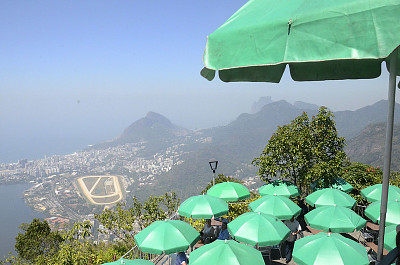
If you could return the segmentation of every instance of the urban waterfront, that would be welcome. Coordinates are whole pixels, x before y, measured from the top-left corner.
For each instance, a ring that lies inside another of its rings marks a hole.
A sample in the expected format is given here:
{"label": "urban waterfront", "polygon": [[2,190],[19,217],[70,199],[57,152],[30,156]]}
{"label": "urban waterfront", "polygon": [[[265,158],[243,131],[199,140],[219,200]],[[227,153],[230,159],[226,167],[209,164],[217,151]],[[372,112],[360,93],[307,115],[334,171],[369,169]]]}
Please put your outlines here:
{"label": "urban waterfront", "polygon": [[0,222],[0,257],[1,259],[10,252],[14,253],[15,238],[20,230],[18,229],[19,225],[23,223],[27,223],[31,222],[33,218],[44,218],[44,215],[34,211],[28,206],[24,203],[23,196],[24,191],[32,186],[32,184],[24,184],[4,185],[0,185],[0,203],[1,207]]}

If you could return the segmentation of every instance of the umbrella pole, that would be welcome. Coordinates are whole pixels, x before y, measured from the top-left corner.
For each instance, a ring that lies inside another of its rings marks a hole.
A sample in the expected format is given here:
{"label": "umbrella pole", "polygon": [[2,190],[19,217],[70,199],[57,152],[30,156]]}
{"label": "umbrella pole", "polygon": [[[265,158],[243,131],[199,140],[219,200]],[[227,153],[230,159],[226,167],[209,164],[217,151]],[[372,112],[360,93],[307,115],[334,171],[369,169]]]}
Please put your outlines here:
{"label": "umbrella pole", "polygon": [[395,97],[396,76],[397,62],[397,57],[398,49],[397,47],[390,56],[389,82],[388,97],[388,110],[387,123],[385,145],[384,164],[384,168],[382,184],[382,190],[381,201],[380,214],[379,237],[378,245],[377,262],[379,264],[383,257],[384,234],[385,230],[385,224],[387,208],[388,195],[389,181],[391,161],[392,148],[393,128],[394,119]]}

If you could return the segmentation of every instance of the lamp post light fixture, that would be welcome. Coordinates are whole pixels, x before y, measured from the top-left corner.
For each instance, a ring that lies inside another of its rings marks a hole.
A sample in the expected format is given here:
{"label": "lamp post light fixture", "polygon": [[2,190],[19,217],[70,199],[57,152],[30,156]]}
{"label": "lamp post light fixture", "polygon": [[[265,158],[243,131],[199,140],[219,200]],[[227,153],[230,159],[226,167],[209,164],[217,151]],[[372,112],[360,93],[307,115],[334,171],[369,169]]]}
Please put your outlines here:
{"label": "lamp post light fixture", "polygon": [[215,173],[217,168],[218,162],[217,160],[212,160],[214,161],[210,161],[209,164],[213,172],[213,187],[215,184]]}

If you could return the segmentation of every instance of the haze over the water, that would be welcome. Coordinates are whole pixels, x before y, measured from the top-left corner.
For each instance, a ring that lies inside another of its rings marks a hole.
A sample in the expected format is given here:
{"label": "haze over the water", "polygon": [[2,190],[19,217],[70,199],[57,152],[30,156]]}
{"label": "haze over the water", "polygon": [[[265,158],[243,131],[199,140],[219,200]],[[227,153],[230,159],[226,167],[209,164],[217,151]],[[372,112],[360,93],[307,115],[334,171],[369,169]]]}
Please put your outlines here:
{"label": "haze over the water", "polygon": [[200,1],[49,1],[14,1],[2,1],[0,12],[0,51],[0,115],[1,120],[0,135],[0,162],[12,162],[24,158],[31,159],[53,154],[65,154],[117,136],[134,121],[146,115],[147,111],[155,111],[167,117],[175,124],[192,129],[223,125],[236,118],[240,113],[249,112],[251,104],[263,96],[271,96],[273,100],[301,101],[327,106],[333,110],[353,110],[387,98],[387,73],[374,80],[314,82],[293,82],[286,72],[280,84],[226,83],[216,80],[209,82],[198,74],[203,66],[202,57],[207,37],[247,1],[243,0],[219,1],[204,0]]}

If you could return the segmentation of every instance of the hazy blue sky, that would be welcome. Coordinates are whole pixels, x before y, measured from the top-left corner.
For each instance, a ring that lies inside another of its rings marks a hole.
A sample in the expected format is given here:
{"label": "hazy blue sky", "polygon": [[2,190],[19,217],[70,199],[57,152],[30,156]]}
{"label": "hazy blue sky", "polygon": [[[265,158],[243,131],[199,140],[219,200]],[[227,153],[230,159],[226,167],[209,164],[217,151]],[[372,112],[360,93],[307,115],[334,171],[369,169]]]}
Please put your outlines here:
{"label": "hazy blue sky", "polygon": [[216,80],[210,82],[198,75],[203,66],[202,58],[207,36],[218,27],[246,2],[245,0],[157,1],[85,1],[40,1],[2,0],[0,6],[0,162],[14,161],[19,158],[33,158],[45,153],[49,154],[71,152],[90,144],[118,136],[124,128],[150,111],[154,111],[163,114],[176,124],[193,129],[225,124],[234,119],[240,113],[249,111],[252,103],[262,96],[272,96],[273,100],[287,99],[290,103],[298,100],[327,106],[334,110],[355,109],[387,98],[387,72],[376,80],[313,82],[293,82],[287,74],[280,84],[226,83]]}

